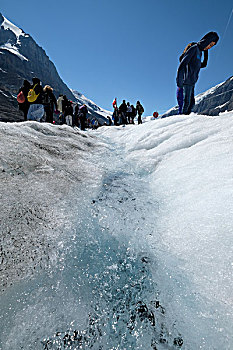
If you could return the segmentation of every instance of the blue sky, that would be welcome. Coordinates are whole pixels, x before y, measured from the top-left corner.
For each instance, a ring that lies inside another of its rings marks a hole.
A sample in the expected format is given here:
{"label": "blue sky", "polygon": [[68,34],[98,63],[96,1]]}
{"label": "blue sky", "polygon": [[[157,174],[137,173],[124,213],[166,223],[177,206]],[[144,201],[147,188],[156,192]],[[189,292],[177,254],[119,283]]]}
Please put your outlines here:
{"label": "blue sky", "polygon": [[187,44],[192,41],[197,41],[205,34],[210,31],[217,31],[221,37],[219,43],[209,51],[209,61],[206,69],[201,70],[199,81],[196,85],[196,94],[204,91],[230,77],[233,73],[233,16],[223,39],[223,37],[233,6],[233,0],[197,0],[193,1],[185,0],[116,0],[73,0],[59,1],[51,0],[29,1],[1,0],[0,10],[2,14],[32,36],[39,45],[43,47],[50,58],[55,64],[60,75],[64,81],[70,88],[78,90],[104,108],[111,110],[114,96],[120,101],[124,98],[134,104],[139,99],[145,107],[145,114],[150,115],[156,110],[160,112],[165,111],[176,104],[176,85],[175,81],[178,64],[178,58]]}

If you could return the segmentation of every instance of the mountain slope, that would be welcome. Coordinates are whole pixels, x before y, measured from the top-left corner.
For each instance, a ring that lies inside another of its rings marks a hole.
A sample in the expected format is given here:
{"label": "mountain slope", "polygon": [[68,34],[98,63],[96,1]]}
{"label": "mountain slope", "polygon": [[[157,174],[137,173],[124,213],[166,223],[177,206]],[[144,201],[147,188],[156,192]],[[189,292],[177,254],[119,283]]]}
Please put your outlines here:
{"label": "mountain slope", "polygon": [[[39,46],[31,36],[10,22],[0,13],[0,107],[0,121],[17,121],[22,120],[22,116],[18,111],[16,97],[18,91],[24,79],[31,81],[32,77],[36,76],[39,77],[43,85],[48,84],[53,87],[55,95],[63,94],[76,103],[78,101],[72,92],[62,80],[59,75],[54,64],[49,58],[43,48]],[[99,107],[92,103],[93,107],[89,107],[89,113],[98,118],[103,119],[102,113],[98,114]]]}
{"label": "mountain slope", "polygon": [[76,99],[79,105],[86,104],[87,108],[88,108],[89,112],[92,116],[97,118],[102,125],[106,120],[107,116],[111,116],[112,114],[113,113],[100,107],[95,104],[94,102],[87,98],[81,93],[74,90],[71,90]]}
{"label": "mountain slope", "polygon": [[[195,113],[213,116],[219,115],[219,113],[233,110],[233,76],[223,82],[200,94],[195,97],[196,103],[193,112]],[[178,114],[178,106],[176,106],[166,112],[162,117],[167,117],[173,115]]]}

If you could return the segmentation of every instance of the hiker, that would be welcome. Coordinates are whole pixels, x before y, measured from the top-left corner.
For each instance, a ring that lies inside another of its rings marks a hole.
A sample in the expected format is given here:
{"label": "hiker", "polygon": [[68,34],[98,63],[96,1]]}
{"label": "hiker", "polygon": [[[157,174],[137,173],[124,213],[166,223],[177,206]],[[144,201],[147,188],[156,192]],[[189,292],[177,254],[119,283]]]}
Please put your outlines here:
{"label": "hiker", "polygon": [[62,106],[62,112],[64,115],[66,107],[69,105],[69,101],[66,96],[67,95],[63,95]]}
{"label": "hiker", "polygon": [[40,79],[36,77],[32,79],[32,84],[30,90],[29,90],[27,98],[30,105],[27,116],[27,120],[32,120],[41,122],[44,115],[44,107],[42,102],[43,98],[43,89],[40,83]]}
{"label": "hiker", "polygon": [[30,89],[31,84],[30,83],[28,80],[24,80],[23,86],[19,89],[17,97],[17,99],[19,110],[23,112],[24,117],[24,121],[26,121],[27,120],[27,116],[30,104],[29,103],[27,99],[27,96]]}
{"label": "hiker", "polygon": [[86,118],[88,111],[87,107],[85,104],[81,106],[79,110],[80,122],[81,126],[81,130],[85,130],[86,124]]}
{"label": "hiker", "polygon": [[115,126],[118,125],[120,124],[118,124],[119,120],[119,112],[117,106],[114,110],[113,115],[114,124]]}
{"label": "hiker", "polygon": [[135,109],[134,105],[131,105],[132,112],[131,115],[131,123],[134,124],[134,119],[137,113],[136,109]]}
{"label": "hiker", "polygon": [[203,63],[201,60],[202,53],[204,50],[204,53],[218,43],[219,37],[216,32],[208,32],[198,43],[192,43],[188,48],[186,48],[178,68],[176,81],[177,83],[177,94],[180,101],[179,103],[181,106],[182,94],[183,91],[183,103],[182,114],[190,115],[191,111],[195,104],[194,93],[194,88],[196,83],[198,79],[200,68],[204,68],[207,64],[208,55],[205,54]]}
{"label": "hiker", "polygon": [[[183,88],[181,88],[177,87],[177,99],[179,110],[179,114],[182,114],[183,104]],[[205,50],[204,53],[204,59],[202,63],[201,61],[201,68],[205,68],[207,66],[208,58],[208,50]],[[196,44],[195,42],[191,42],[191,43],[187,45],[182,54],[179,58],[180,63],[184,57],[185,54],[190,47]]]}
{"label": "hiker", "polygon": [[114,111],[117,107],[117,98],[115,98],[112,104],[114,109]]}
{"label": "hiker", "polygon": [[142,115],[144,111],[144,109],[140,102],[141,101],[137,101],[136,108],[136,110],[138,114],[138,125],[141,124],[142,124]]}
{"label": "hiker", "polygon": [[77,103],[75,106],[74,112],[73,123],[74,126],[80,127],[79,112],[79,107]]}
{"label": "hiker", "polygon": [[65,120],[67,125],[72,127],[73,125],[73,108],[72,101],[67,100],[67,101],[64,113]]}
{"label": "hiker", "polygon": [[119,108],[119,120],[120,124],[126,124],[126,120],[127,106],[125,100],[123,100],[123,101]]}
{"label": "hiker", "polygon": [[127,120],[128,118],[127,123],[130,124],[131,122],[132,108],[129,102],[127,102]]}
{"label": "hiker", "polygon": [[44,91],[43,98],[43,102],[45,113],[45,121],[49,123],[53,123],[53,115],[55,109],[57,112],[57,102],[56,98],[53,93],[53,89],[51,86],[47,85],[46,85],[43,90]]}
{"label": "hiker", "polygon": [[60,94],[57,100],[57,109],[60,113],[64,112],[62,110],[62,106],[63,96],[64,95]]}
{"label": "hiker", "polygon": [[58,124],[61,125],[65,123],[65,119],[63,111],[63,95],[61,94],[59,94],[59,96],[57,100],[57,110],[59,113],[58,120]]}

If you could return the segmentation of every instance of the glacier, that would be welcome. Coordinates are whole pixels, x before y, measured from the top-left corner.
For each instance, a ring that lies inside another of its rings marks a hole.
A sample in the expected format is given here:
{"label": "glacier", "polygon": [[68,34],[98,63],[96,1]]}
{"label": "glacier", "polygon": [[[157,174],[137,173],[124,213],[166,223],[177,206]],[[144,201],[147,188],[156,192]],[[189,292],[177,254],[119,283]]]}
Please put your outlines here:
{"label": "glacier", "polygon": [[0,144],[1,154],[0,172],[1,200],[0,348],[4,350],[36,349],[127,349],[184,349],[188,350],[205,349],[229,349],[233,348],[232,255],[232,218],[233,144],[232,140],[233,124],[233,112],[225,112],[216,117],[192,114],[188,116],[173,116],[165,119],[149,120],[141,125],[101,127],[96,131],[83,132],[65,125],[57,126],[33,122],[13,123],[0,123],[1,140]]}

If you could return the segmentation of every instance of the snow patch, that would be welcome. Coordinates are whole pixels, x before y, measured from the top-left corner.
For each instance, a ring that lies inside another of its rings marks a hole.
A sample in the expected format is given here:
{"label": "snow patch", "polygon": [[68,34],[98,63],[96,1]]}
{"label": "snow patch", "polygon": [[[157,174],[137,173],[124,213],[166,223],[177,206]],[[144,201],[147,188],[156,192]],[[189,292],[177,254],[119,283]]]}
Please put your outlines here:
{"label": "snow patch", "polygon": [[202,100],[208,96],[209,98],[210,96],[208,95],[212,95],[219,87],[225,83],[225,81],[217,85],[204,92],[199,94],[196,96],[195,97],[195,104],[199,104]]}
{"label": "snow patch", "polygon": [[26,36],[26,34],[19,28],[3,16],[4,20],[2,24],[3,28],[6,30],[11,30],[16,36],[18,41],[20,36]]}
{"label": "snow patch", "polygon": [[0,89],[0,93],[3,93],[1,94],[7,97],[10,97],[6,94],[1,90]]}
{"label": "snow patch", "polygon": [[83,95],[83,94],[71,89],[71,91],[74,95],[79,101],[80,103],[85,104],[90,108],[99,114],[106,118],[108,117],[106,116],[111,116],[112,114],[112,112],[104,109],[96,105],[95,102],[94,102]]}
{"label": "snow patch", "polygon": [[28,59],[26,57],[19,53],[18,48],[16,46],[9,43],[7,43],[1,46],[0,47],[1,50],[7,50],[12,53],[18,57],[22,60],[28,61]]}
{"label": "snow patch", "polygon": [[197,115],[193,113],[189,116],[180,115],[148,122],[141,125],[127,126],[123,128],[115,127],[99,130],[103,136],[108,137],[114,142],[124,146],[128,154],[126,161],[135,163],[143,176],[147,176],[155,201],[159,203],[159,209],[155,211],[154,229],[151,234],[150,245],[154,247],[160,273],[157,277],[164,288],[164,294],[170,301],[170,306],[182,335],[187,334],[190,342],[186,344],[185,349],[231,348],[233,344],[233,301],[232,297],[233,283],[232,275],[233,237],[232,201],[233,191],[233,183],[232,179],[233,169],[233,143],[232,139],[233,129],[233,112],[225,112],[216,117]]}
{"label": "snow patch", "polygon": [[221,108],[220,109],[229,103],[227,102],[219,106],[215,107],[215,109]]}

